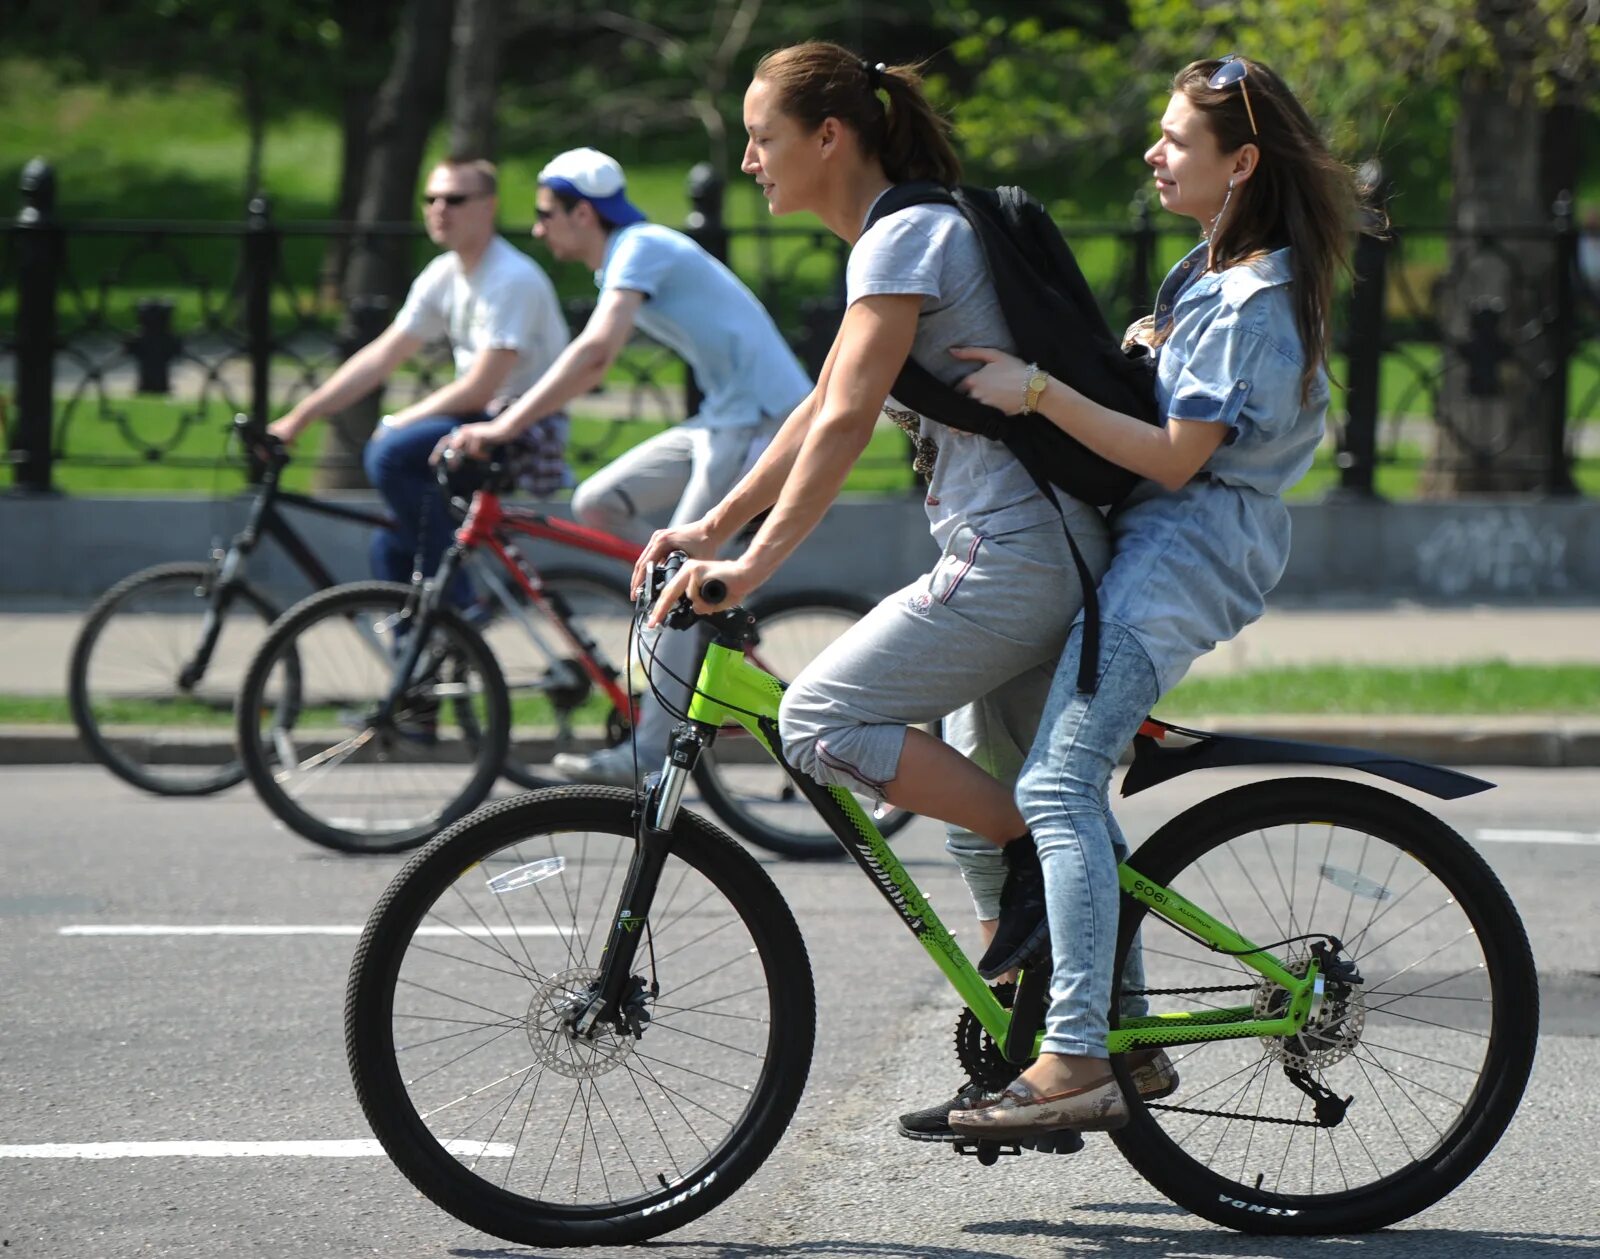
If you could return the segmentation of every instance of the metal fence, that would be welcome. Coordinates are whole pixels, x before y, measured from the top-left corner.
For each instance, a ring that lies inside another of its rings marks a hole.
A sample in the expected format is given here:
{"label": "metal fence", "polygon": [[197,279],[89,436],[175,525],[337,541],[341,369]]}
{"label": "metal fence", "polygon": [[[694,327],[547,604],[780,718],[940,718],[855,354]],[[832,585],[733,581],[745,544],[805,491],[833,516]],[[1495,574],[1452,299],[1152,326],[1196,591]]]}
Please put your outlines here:
{"label": "metal fence", "polygon": [[[49,492],[55,466],[211,465],[216,456],[190,454],[192,434],[240,410],[265,421],[283,410],[382,328],[392,312],[371,300],[340,304],[320,278],[330,247],[360,235],[350,224],[276,223],[262,198],[236,223],[63,221],[56,216],[54,172],[37,162],[23,173],[20,213],[0,230],[0,414],[16,491]],[[1586,278],[1569,198],[1557,204],[1547,224],[1485,232],[1418,227],[1359,237],[1335,332],[1342,401],[1329,417],[1340,494],[1370,496],[1379,467],[1410,462],[1515,475],[1546,493],[1571,493],[1583,421],[1600,412],[1600,276]],[[814,374],[841,318],[845,249],[827,231],[770,224],[730,230],[722,219],[722,188],[698,169],[689,180],[693,211],[684,229],[745,277]],[[694,383],[672,353],[641,339],[625,353],[604,392],[574,407],[618,422],[588,428],[571,453],[580,472],[587,471],[695,406]],[[1165,268],[1193,242],[1192,232],[1156,226],[1148,205],[1139,204],[1123,224],[1078,224],[1065,229],[1114,328],[1147,311]],[[442,351],[396,382],[395,389],[422,397],[450,367]],[[414,224],[363,230],[407,239],[420,266],[429,244]],[[566,310],[575,329],[587,318],[592,299],[573,298]],[[1514,418],[1496,428],[1476,412],[1495,407]],[[906,462],[898,445],[886,458]]]}

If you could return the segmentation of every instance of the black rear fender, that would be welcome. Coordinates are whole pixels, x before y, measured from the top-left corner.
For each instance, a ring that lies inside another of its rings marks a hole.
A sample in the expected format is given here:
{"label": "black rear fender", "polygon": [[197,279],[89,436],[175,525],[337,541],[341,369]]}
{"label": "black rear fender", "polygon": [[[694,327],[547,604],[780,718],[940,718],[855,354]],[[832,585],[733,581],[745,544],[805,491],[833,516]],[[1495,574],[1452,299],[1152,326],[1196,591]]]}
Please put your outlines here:
{"label": "black rear fender", "polygon": [[1362,771],[1444,799],[1454,799],[1487,790],[1496,784],[1457,771],[1390,754],[1345,747],[1257,737],[1219,734],[1189,729],[1150,719],[1143,724],[1134,740],[1134,759],[1124,778],[1120,794],[1128,796],[1196,769],[1244,765],[1289,764],[1345,767]]}

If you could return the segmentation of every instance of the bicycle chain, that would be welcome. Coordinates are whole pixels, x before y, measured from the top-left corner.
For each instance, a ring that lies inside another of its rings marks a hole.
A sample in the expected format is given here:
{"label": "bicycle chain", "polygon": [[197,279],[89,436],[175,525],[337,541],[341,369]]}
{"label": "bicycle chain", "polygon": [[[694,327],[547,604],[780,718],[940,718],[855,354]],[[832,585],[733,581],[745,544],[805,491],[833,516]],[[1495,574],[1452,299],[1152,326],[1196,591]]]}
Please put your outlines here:
{"label": "bicycle chain", "polygon": [[1266,1123],[1290,1126],[1303,1126],[1323,1129],[1327,1126],[1317,1121],[1308,1121],[1301,1119],[1291,1119],[1272,1116],[1251,1115],[1235,1112],[1226,1112],[1206,1109],[1146,1102],[1144,1107],[1149,1110],[1159,1110],[1213,1117],[1245,1120],[1255,1123]]}
{"label": "bicycle chain", "polygon": [[[1326,1126],[1319,1122],[1269,1116],[1251,1115],[1192,1107],[1145,1102],[1146,1109],[1213,1117],[1247,1120],[1251,1122],[1319,1128]],[[1251,984],[1195,988],[1185,988],[1142,990],[1130,990],[1123,995],[1133,996],[1184,995],[1256,990],[1260,984]]]}

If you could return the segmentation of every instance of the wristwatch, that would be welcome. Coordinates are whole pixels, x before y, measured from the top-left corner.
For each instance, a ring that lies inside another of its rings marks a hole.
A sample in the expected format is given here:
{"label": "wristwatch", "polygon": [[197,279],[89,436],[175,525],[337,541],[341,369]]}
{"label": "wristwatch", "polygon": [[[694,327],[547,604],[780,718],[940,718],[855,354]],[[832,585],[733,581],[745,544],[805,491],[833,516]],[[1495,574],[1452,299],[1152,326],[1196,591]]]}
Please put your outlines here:
{"label": "wristwatch", "polygon": [[1051,378],[1048,372],[1040,368],[1035,364],[1029,364],[1026,370],[1030,373],[1025,385],[1024,398],[1020,414],[1028,415],[1034,412]]}

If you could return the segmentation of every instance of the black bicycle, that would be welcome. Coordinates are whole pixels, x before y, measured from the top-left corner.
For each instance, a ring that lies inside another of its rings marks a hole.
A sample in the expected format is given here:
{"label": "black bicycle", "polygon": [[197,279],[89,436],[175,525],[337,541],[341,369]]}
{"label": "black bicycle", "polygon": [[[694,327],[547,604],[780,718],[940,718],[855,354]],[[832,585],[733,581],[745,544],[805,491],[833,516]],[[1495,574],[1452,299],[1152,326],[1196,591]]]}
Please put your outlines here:
{"label": "black bicycle", "polygon": [[198,796],[218,792],[243,781],[244,769],[231,752],[218,756],[219,732],[231,740],[231,709],[245,670],[282,609],[247,577],[249,560],[264,538],[274,539],[310,585],[323,590],[336,580],[281,510],[286,506],[375,528],[392,524],[384,514],[322,501],[281,488],[280,477],[290,458],[283,445],[239,416],[233,427],[260,473],[245,524],[226,547],[215,549],[206,561],[159,564],[133,574],[107,591],[90,609],[74,643],[69,664],[68,692],[73,721],[92,756],[117,776],[143,790],[166,796]]}

